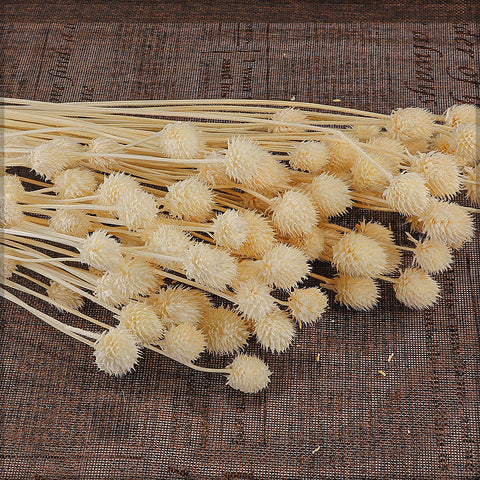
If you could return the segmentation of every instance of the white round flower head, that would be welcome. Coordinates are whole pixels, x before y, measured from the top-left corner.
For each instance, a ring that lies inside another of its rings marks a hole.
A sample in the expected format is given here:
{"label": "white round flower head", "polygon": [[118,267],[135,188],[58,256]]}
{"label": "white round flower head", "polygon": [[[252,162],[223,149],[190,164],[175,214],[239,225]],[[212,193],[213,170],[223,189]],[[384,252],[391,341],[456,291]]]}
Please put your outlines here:
{"label": "white round flower head", "polygon": [[242,260],[239,264],[239,272],[236,279],[231,285],[234,290],[240,285],[247,281],[251,281],[263,283],[262,265],[260,261],[256,260],[250,260]]}
{"label": "white round flower head", "polygon": [[96,155],[89,157],[88,162],[93,169],[101,171],[116,170],[118,167],[118,162],[114,157],[107,155],[114,153],[122,153],[122,145],[111,138],[107,137],[94,138],[90,143],[90,151]]}
{"label": "white round flower head", "polygon": [[259,164],[257,173],[246,179],[242,182],[245,187],[249,189],[254,190],[266,196],[277,194],[276,193],[287,188],[290,182],[290,172],[287,166],[277,160],[274,156],[267,152],[265,152]]}
{"label": "white round flower head", "polygon": [[4,196],[10,199],[15,202],[22,201],[25,193],[21,180],[15,175],[11,175],[7,174],[2,176],[3,186],[4,192]]}
{"label": "white round flower head", "polygon": [[54,184],[60,198],[74,198],[92,195],[98,186],[98,182],[95,173],[90,170],[82,168],[75,168],[71,169],[67,169],[55,176]]}
{"label": "white round flower head", "polygon": [[167,326],[178,325],[184,323],[189,323],[193,325],[197,325],[205,314],[211,307],[211,303],[207,294],[197,289],[193,289],[184,287],[169,287],[160,290],[155,294],[150,296],[148,301],[155,310],[157,314]]}
{"label": "white round flower head", "polygon": [[255,356],[242,354],[237,356],[229,366],[230,372],[228,375],[227,385],[244,393],[256,393],[265,388],[269,384],[271,372],[266,364],[262,360]]}
{"label": "white round flower head", "polygon": [[[359,157],[351,168],[352,180],[352,185],[354,189],[361,192],[374,193],[382,193],[388,184],[388,178],[377,168],[373,165],[364,157]],[[394,175],[398,174],[399,170],[398,165],[398,159],[392,156],[377,152],[369,152],[369,156],[378,164]]]}
{"label": "white round flower head", "polygon": [[267,251],[275,244],[275,234],[273,226],[267,218],[255,212],[248,210],[239,211],[239,215],[247,221],[248,225],[248,233],[247,238],[243,245],[234,251],[235,255],[253,258],[262,258],[266,251]]}
{"label": "white round flower head", "polygon": [[241,283],[237,283],[235,289],[234,301],[237,305],[239,311],[249,319],[253,320],[260,319],[272,312],[275,307],[275,299],[270,294],[270,288],[260,281],[253,279],[249,279]]}
{"label": "white round flower head", "polygon": [[391,114],[387,127],[388,131],[392,132],[398,139],[402,141],[414,139],[425,139],[431,137],[434,131],[435,121],[435,117],[428,111],[424,109],[415,107],[408,107],[410,108],[398,109]]}
{"label": "white round flower head", "polygon": [[387,267],[387,259],[385,251],[379,243],[371,238],[360,233],[352,232],[343,235],[341,239],[332,247],[333,254],[332,263],[340,273],[354,277],[375,277],[384,273]]}
{"label": "white round flower head", "polygon": [[105,272],[102,276],[97,278],[94,291],[94,295],[98,300],[100,302],[106,305],[117,307],[117,308],[128,303],[131,299],[123,293],[117,286],[115,276],[111,275],[110,272]]}
{"label": "white round flower head", "polygon": [[204,158],[212,160],[212,163],[202,163],[198,168],[198,178],[211,187],[215,187],[218,185],[230,184],[232,179],[226,174],[225,155],[218,152],[212,151]]}
{"label": "white round flower head", "polygon": [[80,210],[62,209],[58,209],[53,211],[49,220],[49,228],[55,232],[78,237],[85,237],[91,229],[91,224],[90,217]]}
{"label": "white round flower head", "polygon": [[453,139],[452,135],[443,134],[439,134],[435,135],[433,139],[433,147],[436,151],[449,154],[454,154],[454,150]]}
{"label": "white round flower head", "polygon": [[0,255],[0,280],[6,280],[10,278],[12,276],[16,269],[17,265],[14,259],[6,258],[2,255],[1,257]]}
{"label": "white round flower head", "polygon": [[195,361],[206,348],[207,344],[206,338],[203,332],[190,323],[184,323],[172,327],[168,330],[161,344],[163,350],[167,355],[181,363],[186,364]]}
{"label": "white round flower head", "polygon": [[165,196],[163,202],[163,207],[173,216],[187,221],[202,222],[206,220],[212,216],[212,210],[215,204],[213,191],[202,181],[196,176],[192,176],[184,180],[174,183],[168,187],[168,191]]}
{"label": "white round flower head", "polygon": [[212,224],[213,237],[216,244],[229,250],[235,250],[241,248],[247,240],[249,232],[249,224],[245,217],[240,215],[236,210],[228,209],[224,213],[217,215]]}
{"label": "white round flower head", "polygon": [[419,173],[425,178],[427,186],[432,195],[442,198],[448,198],[457,194],[461,186],[461,181],[460,172],[454,157],[448,154],[437,152],[431,152],[424,154],[420,154],[412,159],[411,167],[411,171]]}
{"label": "white round flower head", "polygon": [[453,134],[453,142],[455,151],[454,153],[458,163],[463,166],[474,166],[480,162],[480,143],[478,139],[480,136],[480,125],[476,125],[472,123],[462,124],[457,126]]}
{"label": "white round flower head", "polygon": [[344,214],[352,205],[351,193],[346,183],[335,176],[327,173],[322,173],[314,178],[311,183],[310,192],[316,205],[318,213],[323,217],[335,216]]}
{"label": "white round flower head", "polygon": [[296,331],[294,322],[292,320],[285,312],[277,308],[275,308],[271,313],[262,318],[256,319],[254,322],[254,333],[258,341],[262,347],[273,352],[281,353],[288,349],[294,339]]}
{"label": "white round flower head", "polygon": [[368,277],[361,277],[357,278],[346,275],[340,275],[334,278],[334,284],[336,293],[335,300],[343,305],[359,310],[370,310],[376,306],[380,297],[378,286],[372,278]]}
{"label": "white round flower head", "polygon": [[46,288],[46,292],[49,298],[58,303],[60,305],[56,305],[59,311],[63,312],[64,310],[61,306],[74,310],[79,310],[83,305],[83,299],[81,295],[65,286],[55,281],[51,281],[49,286]]}
{"label": "white round flower head", "polygon": [[114,206],[118,219],[130,230],[134,231],[138,229],[145,228],[153,224],[157,216],[158,210],[156,199],[154,195],[140,189],[131,189],[119,194]]}
{"label": "white round flower head", "polygon": [[401,274],[393,286],[397,299],[402,303],[411,308],[418,309],[426,308],[432,306],[438,299],[440,290],[439,286],[435,280],[424,271],[418,268],[406,268]]}
{"label": "white round flower head", "polygon": [[[174,225],[158,223],[139,232],[150,252],[175,257],[181,257],[189,247],[192,241],[190,236]],[[166,268],[170,268],[175,269],[181,267],[181,263],[177,261],[163,260],[155,260],[161,265]]]}
{"label": "white round flower head", "polygon": [[119,327],[128,331],[136,338],[139,343],[144,344],[157,344],[164,335],[166,329],[162,321],[156,313],[153,307],[143,302],[132,301],[123,308],[118,316],[119,323]]}
{"label": "white round flower head", "polygon": [[220,307],[216,308],[209,308],[201,320],[200,326],[201,330],[205,333],[207,341],[207,350],[212,353],[225,354],[235,353],[246,345],[250,333],[246,321],[237,313],[225,307]]}
{"label": "white round flower head", "polygon": [[316,287],[297,289],[290,294],[288,301],[288,308],[292,316],[296,319],[299,324],[309,324],[317,321],[324,313],[328,305],[328,298],[325,293]]}
{"label": "white round flower head", "polygon": [[136,191],[140,190],[140,185],[134,178],[121,172],[116,172],[104,177],[104,182],[97,188],[96,194],[99,195],[100,203],[104,205],[114,205],[120,194],[123,194],[128,191]]}
{"label": "white round flower head", "polygon": [[135,298],[139,296],[146,296],[155,291],[158,285],[156,269],[149,263],[141,258],[129,257],[125,257],[114,269],[107,273],[111,278],[113,284],[120,293],[125,297]]}
{"label": "white round flower head", "polygon": [[61,137],[48,141],[44,142],[33,148],[30,154],[30,158],[31,168],[39,175],[50,181],[63,170],[67,168],[75,166],[81,157],[78,155],[81,151],[81,146],[72,140],[65,137]]}
{"label": "white round flower head", "polygon": [[404,141],[405,149],[407,154],[415,155],[416,154],[427,153],[433,149],[433,144],[431,138],[427,139],[421,138],[423,139],[415,139]]}
{"label": "white round flower head", "polygon": [[480,116],[480,108],[473,104],[458,104],[450,107],[444,112],[445,118],[445,124],[449,126],[455,127],[459,124],[474,123],[478,123]]}
{"label": "white round flower head", "polygon": [[265,155],[266,151],[262,149],[256,141],[242,136],[236,136],[228,140],[228,144],[224,159],[225,163],[225,172],[230,178],[236,182],[243,183],[259,173],[260,166]]}
{"label": "white round flower head", "polygon": [[430,201],[429,191],[425,184],[425,179],[419,174],[414,172],[403,173],[391,180],[388,186],[382,194],[389,207],[404,215],[417,216],[426,211]]}
{"label": "white round flower head", "polygon": [[81,261],[100,270],[108,270],[113,269],[119,265],[123,259],[119,243],[103,229],[98,229],[81,241],[79,249]]}
{"label": "white round flower head", "polygon": [[[398,139],[393,136],[389,134],[383,134],[370,139],[367,143],[372,146],[379,147],[383,149],[380,153],[388,159],[391,155],[392,158],[387,161],[391,162],[398,162],[399,155],[403,155],[405,146]],[[370,154],[374,150],[366,150]]]}
{"label": "white round flower head", "polygon": [[451,251],[449,247],[443,243],[435,240],[425,239],[425,240],[416,242],[414,254],[414,263],[427,273],[434,274],[442,272],[449,268],[453,260]]}
{"label": "white round flower head", "polygon": [[325,235],[323,230],[315,226],[308,235],[304,235],[299,237],[290,238],[289,241],[290,244],[299,248],[307,255],[308,260],[314,260],[318,259],[325,249]]}
{"label": "white round flower head", "polygon": [[205,243],[195,242],[186,251],[182,260],[185,273],[188,278],[200,283],[214,288],[220,290],[224,289],[233,282],[238,273],[238,266],[235,258],[231,256],[225,251],[219,248],[215,248]]}
{"label": "white round flower head", "polygon": [[290,165],[293,169],[305,171],[316,174],[320,173],[330,160],[331,156],[331,151],[326,143],[319,141],[304,141],[295,147],[292,152],[290,152],[288,159]]}
{"label": "white round flower head", "polygon": [[[327,166],[327,170],[335,174],[342,174],[349,171],[352,167],[359,155],[358,151],[348,142],[344,139],[337,136],[333,136],[329,138],[328,144],[331,154],[329,162]],[[344,133],[351,141],[357,142],[357,138],[353,135],[349,133]]]}
{"label": "white round flower head", "polygon": [[[305,123],[307,119],[306,114],[300,110],[292,107],[287,108],[278,110],[272,115],[271,120],[276,122],[293,123]],[[268,130],[269,132],[282,133],[291,133],[302,132],[308,129],[308,125],[305,125],[305,127],[298,126],[276,125],[270,125],[269,123]]]}
{"label": "white round flower head", "polygon": [[471,201],[477,204],[480,204],[480,163],[473,168],[469,167],[465,168],[464,172],[464,176],[467,181],[464,186],[467,195]]}
{"label": "white round flower head", "polygon": [[362,141],[366,141],[374,138],[381,133],[381,127],[377,125],[365,125],[359,124],[352,127],[352,132],[358,139]]}
{"label": "white round flower head", "polygon": [[279,243],[266,252],[262,260],[263,274],[265,280],[269,285],[274,286],[280,289],[289,289],[294,287],[306,277],[310,271],[310,267],[307,260],[305,253],[297,247],[291,246],[285,244]]}
{"label": "white round flower head", "polygon": [[417,219],[421,222],[422,228],[422,232],[426,234],[431,238],[444,243],[454,249],[458,249],[473,238],[474,232],[473,218],[469,212],[464,208],[457,204],[444,201],[432,201],[426,211]]}
{"label": "white round flower head", "polygon": [[117,376],[121,376],[132,371],[138,362],[140,357],[140,348],[136,343],[135,337],[127,331],[119,328],[115,328],[103,333],[94,346],[94,354],[97,367],[101,370],[109,374]]}
{"label": "white round flower head", "polygon": [[3,228],[9,228],[14,227],[18,225],[23,221],[24,215],[21,206],[9,197],[3,196],[3,194],[0,198],[0,226]]}
{"label": "white round flower head", "polygon": [[157,145],[162,154],[169,158],[185,159],[201,158],[204,145],[201,131],[196,126],[191,123],[185,122],[168,123],[158,134]]}

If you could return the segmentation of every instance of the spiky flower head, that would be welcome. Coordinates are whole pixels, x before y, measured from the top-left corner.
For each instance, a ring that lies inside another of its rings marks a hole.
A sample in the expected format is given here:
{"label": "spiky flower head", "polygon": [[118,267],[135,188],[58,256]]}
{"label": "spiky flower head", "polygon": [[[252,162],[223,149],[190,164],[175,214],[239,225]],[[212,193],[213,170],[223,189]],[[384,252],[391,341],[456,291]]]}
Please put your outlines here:
{"label": "spiky flower head", "polygon": [[160,318],[156,313],[153,307],[143,302],[132,301],[123,308],[118,316],[119,323],[119,327],[128,331],[135,337],[140,344],[158,344],[160,340],[165,334],[165,326]]}
{"label": "spiky flower head", "polygon": [[16,269],[17,265],[15,260],[8,258],[7,259],[4,255],[0,255],[0,281],[6,280],[10,278],[12,276]]}
{"label": "spiky flower head", "polygon": [[78,237],[85,237],[92,228],[91,225],[90,217],[80,210],[62,209],[58,209],[53,212],[49,220],[49,228],[55,232]]}
{"label": "spiky flower head", "polygon": [[459,124],[474,123],[478,123],[480,116],[480,109],[477,105],[471,104],[457,104],[450,107],[444,112],[445,118],[445,124],[449,126],[455,127]]}
{"label": "spiky flower head", "polygon": [[156,199],[154,195],[140,189],[128,189],[117,197],[114,208],[118,218],[128,229],[134,231],[138,229],[145,228],[153,224],[155,221],[158,211]]}
{"label": "spiky flower head", "polygon": [[65,137],[58,137],[52,140],[44,142],[33,148],[30,154],[30,160],[31,168],[39,175],[50,181],[63,170],[75,166],[82,157],[78,154],[82,152],[82,147],[72,139]]}
{"label": "spiky flower head", "polygon": [[455,152],[454,154],[459,164],[463,166],[474,166],[480,162],[480,143],[478,140],[480,136],[480,126],[473,123],[468,123],[466,124],[459,124],[453,133],[453,143]]}
{"label": "spiky flower head", "polygon": [[74,198],[92,195],[98,186],[98,182],[95,173],[90,170],[82,168],[73,168],[64,170],[62,172],[55,176],[54,182],[55,188],[61,198]]}
{"label": "spiky flower head", "polygon": [[404,141],[405,149],[407,154],[415,155],[416,154],[426,153],[432,150],[433,146],[432,139],[428,138],[423,138],[419,139],[415,139]]}
{"label": "spiky flower head", "polygon": [[207,341],[207,350],[212,353],[225,354],[235,353],[246,345],[250,333],[246,321],[238,314],[230,309],[221,306],[217,308],[209,308],[201,319],[200,328],[205,333]]}
{"label": "spiky flower head", "polygon": [[198,168],[198,178],[211,187],[215,187],[218,185],[230,184],[232,179],[226,174],[225,159],[225,155],[218,152],[214,151],[206,155],[205,159],[210,159],[213,163],[202,163]]}
{"label": "spiky flower head", "polygon": [[442,198],[448,198],[453,196],[460,190],[461,182],[460,172],[455,160],[454,156],[448,154],[437,152],[430,152],[425,154],[420,154],[412,158],[411,165],[411,171],[419,173],[425,178],[427,186],[432,195]]}
{"label": "spiky flower head", "polygon": [[417,216],[426,211],[430,201],[429,191],[425,184],[425,179],[419,174],[415,172],[406,172],[394,178],[390,182],[388,186],[382,194],[389,207],[404,215]]}
{"label": "spiky flower head", "polygon": [[312,196],[308,193],[296,190],[289,190],[271,200],[271,213],[272,221],[277,231],[284,236],[298,236],[310,234],[315,226],[318,222],[318,213]]}
{"label": "spiky flower head", "polygon": [[257,142],[251,139],[241,136],[236,136],[229,139],[227,148],[224,159],[225,163],[225,171],[228,176],[236,182],[243,183],[259,173],[259,169],[263,159],[267,152],[261,148]]}
{"label": "spiky flower head", "polygon": [[304,252],[298,248],[281,243],[279,243],[266,252],[261,262],[263,270],[263,275],[266,282],[270,285],[282,289],[289,289],[294,287],[306,277],[310,271],[310,266],[308,263],[307,258]]}
{"label": "spiky flower head", "polygon": [[293,169],[305,171],[316,174],[320,173],[330,160],[331,156],[330,148],[328,146],[325,142],[317,141],[303,141],[294,148],[290,153],[288,159],[290,165]]}
{"label": "spiky flower head", "polygon": [[[151,226],[139,232],[142,237],[146,246],[150,252],[173,257],[181,257],[190,246],[192,241],[191,237],[175,225],[158,222]],[[159,264],[166,268],[171,268],[175,269],[181,266],[181,262],[173,260],[156,260]]]}
{"label": "spiky flower head", "polygon": [[103,333],[94,346],[94,354],[97,367],[101,370],[109,374],[117,376],[121,376],[133,370],[140,358],[140,348],[137,344],[134,336],[126,330],[119,328],[113,328],[108,331]]}
{"label": "spiky flower head", "polygon": [[426,308],[432,306],[437,300],[439,296],[440,290],[439,286],[435,280],[424,271],[418,268],[407,268],[402,272],[400,276],[396,281],[393,286],[397,299],[402,303],[411,308],[418,309]]}
{"label": "spiky flower head", "polygon": [[121,251],[120,245],[105,229],[98,229],[82,240],[79,247],[80,257],[80,261],[100,270],[108,270],[113,269],[122,263],[123,257]]}
{"label": "spiky flower head", "polygon": [[352,132],[359,140],[364,141],[370,140],[374,138],[379,135],[381,131],[381,127],[377,125],[357,124],[352,127]]}
{"label": "spiky flower head", "polygon": [[[349,171],[355,162],[359,154],[357,150],[346,140],[337,136],[333,136],[328,138],[328,144],[331,154],[329,162],[326,168],[328,171],[339,175]],[[354,142],[358,141],[355,136],[349,133],[344,133],[348,138]]]}
{"label": "spiky flower head", "polygon": [[106,205],[114,205],[119,197],[129,191],[135,191],[140,190],[140,185],[134,178],[122,172],[116,172],[104,177],[104,181],[97,189],[96,193],[99,197],[99,203]]}
{"label": "spiky flower head", "polygon": [[367,143],[373,146],[382,148],[381,154],[386,157],[393,156],[392,160],[398,162],[399,155],[402,155],[404,152],[404,144],[392,135],[388,134],[383,134],[370,139]]}
{"label": "spiky flower head", "polygon": [[[351,168],[352,180],[352,185],[355,190],[368,193],[382,193],[388,184],[388,178],[376,167],[363,157],[359,157]],[[399,171],[398,164],[398,158],[378,152],[370,152],[369,155],[371,159],[393,175],[397,175]]]}
{"label": "spiky flower head", "polygon": [[452,135],[448,134],[438,133],[440,134],[435,135],[433,139],[433,147],[436,151],[449,154],[454,154],[454,148],[453,139]]}
{"label": "spiky flower head", "polygon": [[262,318],[255,319],[254,324],[254,333],[258,341],[262,347],[273,352],[281,353],[288,349],[294,339],[296,331],[294,322],[290,318],[287,313],[277,308],[275,308],[272,312]]}
{"label": "spiky flower head", "polygon": [[432,239],[426,239],[422,241],[417,241],[414,251],[414,263],[427,273],[434,274],[442,272],[449,268],[453,260],[451,251],[449,247],[443,243]]}
{"label": "spiky flower head", "polygon": [[190,323],[183,323],[172,327],[167,332],[161,343],[162,349],[167,355],[181,363],[187,364],[196,360],[205,349],[207,345],[205,334],[200,330]]}
{"label": "spiky flower head", "polygon": [[371,238],[361,233],[352,232],[343,235],[341,239],[332,247],[333,256],[332,261],[333,265],[337,268],[340,273],[354,277],[375,277],[385,272],[387,265],[387,259],[385,251],[379,243]]}
{"label": "spiky flower head", "polygon": [[318,287],[312,287],[308,288],[296,289],[290,295],[288,299],[288,308],[292,316],[296,319],[299,324],[308,324],[317,321],[324,313],[328,305],[328,297]]}
{"label": "spiky flower head", "polygon": [[270,294],[270,287],[259,281],[252,278],[241,283],[236,283],[235,290],[234,301],[237,305],[238,311],[245,315],[250,320],[260,319],[272,312],[275,307],[275,299]]}
{"label": "spiky flower head", "polygon": [[348,208],[352,206],[351,192],[347,184],[342,180],[331,174],[323,173],[314,178],[311,183],[310,192],[316,205],[318,213],[323,217],[335,216],[344,214]]}
{"label": "spiky flower head", "polygon": [[474,232],[474,228],[473,219],[471,215],[466,209],[455,203],[434,200],[429,205],[426,211],[417,219],[421,222],[422,232],[427,234],[430,238],[444,243],[454,249],[458,249],[473,238]]}
{"label": "spiky flower head", "polygon": [[184,180],[176,182],[169,186],[163,201],[164,208],[173,216],[187,221],[202,222],[206,220],[212,216],[212,210],[215,204],[213,191],[201,180],[196,176],[191,176]]}
{"label": "spiky flower head", "polygon": [[3,228],[9,228],[14,227],[18,225],[23,221],[24,215],[21,206],[15,201],[10,197],[1,195],[0,198],[0,226]]}
{"label": "spiky flower head", "polygon": [[377,283],[371,277],[352,277],[348,275],[340,275],[334,278],[334,284],[336,293],[335,300],[346,306],[359,310],[369,310],[373,308],[377,305],[380,295]]}
{"label": "spiky flower head", "polygon": [[212,223],[213,237],[216,244],[229,250],[235,250],[241,248],[247,240],[249,233],[249,224],[245,217],[240,215],[236,210],[229,209],[220,214],[219,213]]}
{"label": "spiky flower head", "polygon": [[364,219],[363,221],[359,223],[354,227],[357,231],[381,243],[394,243],[394,236],[393,231],[385,226],[378,222],[371,221],[367,223]]}
{"label": "spiky flower head", "polygon": [[118,169],[118,161],[113,157],[107,154],[117,153],[117,154],[122,152],[122,145],[111,138],[107,137],[96,137],[89,143],[90,151],[97,155],[90,156],[88,159],[88,164],[94,169],[103,172],[110,170],[114,170]]}
{"label": "spiky flower head", "polygon": [[227,385],[244,393],[257,393],[269,384],[271,372],[266,364],[262,360],[255,356],[241,354],[236,357],[231,364],[227,368],[231,371],[228,375]]}
{"label": "spiky flower head", "polygon": [[18,202],[22,201],[25,193],[22,183],[19,177],[15,175],[11,175],[7,174],[8,175],[2,175],[3,187],[3,195],[8,198],[14,202]]}
{"label": "spiky flower head", "polygon": [[386,129],[391,132],[401,141],[406,141],[414,139],[425,139],[431,137],[434,131],[435,121],[435,117],[428,111],[425,109],[414,107],[396,109],[391,115]]}
{"label": "spiky flower head", "polygon": [[[287,108],[278,110],[272,115],[271,120],[276,122],[293,123],[301,124],[306,122],[307,118],[306,114],[300,110],[292,107]],[[305,127],[298,126],[278,125],[268,125],[268,131],[278,133],[292,133],[301,132],[305,131],[308,127],[306,124]]]}
{"label": "spiky flower head", "polygon": [[195,242],[186,251],[182,260],[186,276],[201,284],[207,285],[221,291],[233,282],[238,272],[238,266],[235,258],[229,255],[226,251],[219,248],[212,247],[207,244],[199,242]]}
{"label": "spiky flower head", "polygon": [[46,292],[49,298],[50,298],[57,303],[56,307],[59,311],[63,312],[65,307],[74,310],[80,309],[83,305],[83,299],[81,295],[67,287],[62,284],[55,281],[51,281],[49,286],[46,288]]}
{"label": "spiky flower head", "polygon": [[314,260],[319,259],[320,255],[324,252],[325,248],[325,235],[323,230],[318,227],[314,227],[311,232],[307,235],[296,237],[290,238],[289,241],[290,244],[299,248],[307,255],[308,260]]}
{"label": "spiky flower head", "polygon": [[258,166],[257,173],[248,178],[244,179],[243,184],[246,188],[256,191],[264,195],[271,196],[284,189],[287,188],[290,182],[290,172],[287,166],[277,160],[274,156],[267,152],[265,152]]}
{"label": "spiky flower head", "polygon": [[202,133],[196,126],[188,122],[174,122],[166,125],[158,134],[156,141],[158,148],[162,154],[169,158],[184,159],[192,159],[201,157],[204,145]]}
{"label": "spiky flower head", "polygon": [[262,263],[257,260],[253,260],[245,259],[238,264],[239,268],[239,272],[237,277],[232,284],[232,288],[235,289],[240,285],[245,282],[252,281],[263,283],[263,276]]}
{"label": "spiky flower head", "polygon": [[466,181],[464,187],[467,195],[475,204],[480,204],[480,164],[477,164],[474,168],[470,167],[465,168],[464,172],[464,176]]}
{"label": "spiky flower head", "polygon": [[275,236],[274,229],[270,221],[260,214],[250,210],[239,211],[239,215],[247,221],[248,227],[248,233],[247,238],[240,248],[236,249],[234,253],[239,256],[243,256],[253,258],[262,258],[266,251],[267,251],[275,244]]}
{"label": "spiky flower head", "polygon": [[167,326],[178,325],[184,323],[189,323],[196,326],[211,307],[211,303],[207,294],[197,289],[178,286],[173,287],[169,286],[148,297],[148,302],[154,309],[157,314]]}

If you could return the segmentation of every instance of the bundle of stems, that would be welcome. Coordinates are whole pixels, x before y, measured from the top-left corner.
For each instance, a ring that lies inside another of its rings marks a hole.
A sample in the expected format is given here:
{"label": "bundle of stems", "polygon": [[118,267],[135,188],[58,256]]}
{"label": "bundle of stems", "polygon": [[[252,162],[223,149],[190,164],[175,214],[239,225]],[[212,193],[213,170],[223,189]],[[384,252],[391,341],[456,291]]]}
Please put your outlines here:
{"label": "bundle of stems", "polygon": [[[197,370],[225,374],[229,386],[251,394],[267,387],[272,372],[260,358],[241,353],[252,335],[264,349],[280,353],[288,349],[301,325],[317,322],[328,308],[327,290],[345,307],[363,310],[373,309],[380,299],[378,281],[391,283],[397,299],[411,309],[430,308],[437,300],[441,291],[434,277],[451,266],[454,252],[473,238],[479,187],[478,108],[472,105],[455,105],[439,116],[419,108],[397,109],[390,115],[312,103],[250,100],[195,100],[67,103],[59,104],[4,98],[2,231],[4,296],[62,332],[94,348],[96,366],[109,374],[122,375],[134,369],[145,347]],[[404,215],[416,237],[407,233],[411,246],[398,245],[391,228],[373,220],[362,220],[352,230],[333,221],[355,208]],[[36,302],[49,303],[86,321],[95,331],[70,326],[25,303],[13,291],[29,295]],[[203,352],[236,356],[224,369],[211,369],[194,364]],[[86,299],[103,307],[113,316],[108,325],[78,311]],[[329,278],[312,271],[313,262],[326,262],[338,271]],[[464,192],[473,206],[465,207],[450,200]]]}

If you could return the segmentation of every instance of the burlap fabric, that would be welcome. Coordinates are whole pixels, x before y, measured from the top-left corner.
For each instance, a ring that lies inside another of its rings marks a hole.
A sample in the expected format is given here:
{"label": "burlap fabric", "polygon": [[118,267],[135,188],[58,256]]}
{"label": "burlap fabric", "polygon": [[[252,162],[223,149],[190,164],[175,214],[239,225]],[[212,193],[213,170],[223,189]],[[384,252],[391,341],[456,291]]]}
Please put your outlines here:
{"label": "burlap fabric", "polygon": [[[223,377],[197,373],[148,352],[136,372],[118,380],[97,372],[90,349],[56,332],[15,305],[2,301],[1,341],[1,479],[227,479],[232,480],[305,479],[480,479],[480,414],[479,297],[480,247],[478,237],[455,255],[454,269],[437,277],[444,290],[437,307],[419,313],[400,306],[386,284],[379,308],[364,314],[334,305],[318,324],[301,329],[293,347],[283,355],[271,355],[253,345],[247,350],[261,355],[274,371],[270,388],[256,395],[241,394],[225,386]],[[217,97],[289,99],[327,103],[340,98],[341,105],[389,113],[393,108],[415,105],[440,113],[454,102],[479,102],[479,38],[475,2],[404,4],[287,2],[277,5],[267,2],[199,2],[107,2],[67,4],[63,2],[5,2],[3,26],[3,95],[50,101]],[[386,216],[358,210],[339,221],[350,227],[365,216],[393,224],[398,242],[405,244],[407,227],[399,216]],[[206,356],[204,364],[221,367],[228,360]],[[82,326],[71,317],[43,307],[58,318]],[[105,314],[88,303],[86,312],[105,318]],[[330,273],[322,263],[315,270]]]}

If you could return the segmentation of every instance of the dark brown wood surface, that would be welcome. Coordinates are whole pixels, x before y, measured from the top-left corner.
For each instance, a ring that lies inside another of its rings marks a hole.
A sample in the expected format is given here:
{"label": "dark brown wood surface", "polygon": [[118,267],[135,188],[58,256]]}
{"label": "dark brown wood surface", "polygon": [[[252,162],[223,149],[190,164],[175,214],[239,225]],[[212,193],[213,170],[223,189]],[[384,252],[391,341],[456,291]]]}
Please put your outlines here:
{"label": "dark brown wood surface", "polygon": [[[334,305],[318,324],[301,329],[293,347],[283,355],[272,355],[251,346],[274,370],[271,387],[258,395],[245,395],[225,387],[223,377],[196,373],[148,352],[134,374],[116,380],[96,371],[91,350],[46,326],[17,307],[3,301],[0,328],[1,393],[0,479],[189,479],[256,480],[279,479],[480,479],[480,339],[479,296],[480,246],[478,236],[455,256],[455,268],[437,278],[444,290],[437,307],[419,313],[398,305],[388,286],[382,286],[384,297],[376,311],[360,313]],[[4,96],[52,101],[214,97],[292,99],[329,103],[340,98],[341,105],[389,113],[394,107],[421,106],[440,114],[454,102],[479,102],[479,39],[475,2],[415,3],[391,2],[282,2],[129,2],[8,2],[4,2],[2,53]],[[364,216],[391,223],[397,233],[397,241],[405,245],[407,227],[399,216],[384,216],[358,210],[339,221],[349,227]],[[203,363],[220,367],[226,360],[208,356]],[[47,308],[47,312],[69,321],[76,321]],[[103,316],[91,304],[86,312]],[[325,265],[318,264],[317,272],[327,272]]]}

